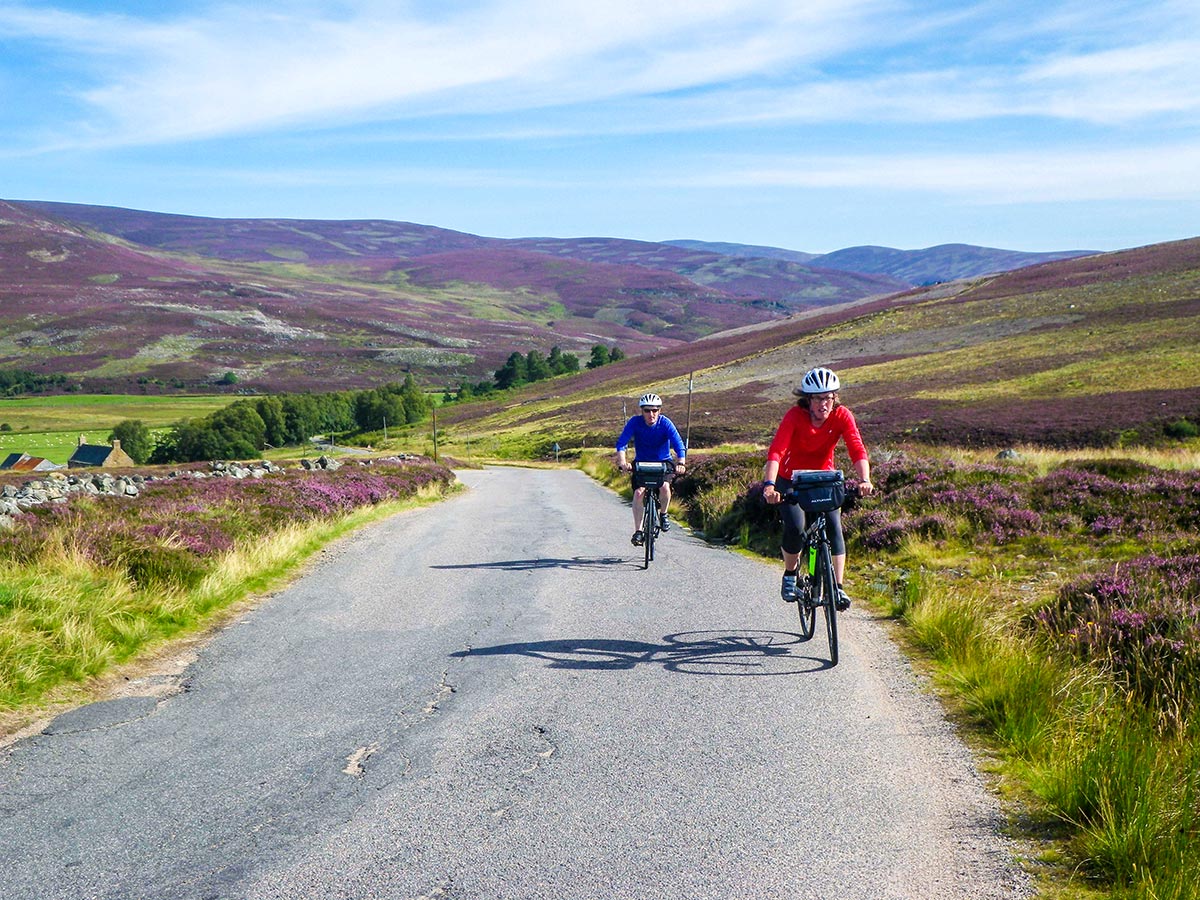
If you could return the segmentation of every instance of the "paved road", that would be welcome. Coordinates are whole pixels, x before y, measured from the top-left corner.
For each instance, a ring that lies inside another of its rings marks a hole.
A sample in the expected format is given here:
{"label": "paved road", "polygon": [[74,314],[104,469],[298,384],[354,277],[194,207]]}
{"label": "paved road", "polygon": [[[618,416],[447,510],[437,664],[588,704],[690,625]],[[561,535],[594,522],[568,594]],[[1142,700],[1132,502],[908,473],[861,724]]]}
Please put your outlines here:
{"label": "paved road", "polygon": [[729,898],[971,898],[1026,898],[1029,886],[998,831],[998,814],[965,752],[876,625],[854,610],[844,618],[842,663],[824,668],[822,643],[799,644],[790,610],[776,599],[777,570],[671,531],[649,573],[628,543],[629,507],[576,471],[492,469],[461,474],[472,490],[443,504],[398,516],[335,545],[308,575],[212,639],[182,674],[181,691],[163,699],[146,690],[62,715],[39,734],[0,750],[0,898],[73,898]]}

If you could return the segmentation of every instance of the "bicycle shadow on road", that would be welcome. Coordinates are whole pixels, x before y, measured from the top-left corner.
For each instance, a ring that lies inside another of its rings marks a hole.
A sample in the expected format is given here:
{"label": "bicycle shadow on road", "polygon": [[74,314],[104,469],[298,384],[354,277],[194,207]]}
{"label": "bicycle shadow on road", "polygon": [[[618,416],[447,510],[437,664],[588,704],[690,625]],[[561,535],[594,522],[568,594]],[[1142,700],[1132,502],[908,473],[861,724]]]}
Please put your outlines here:
{"label": "bicycle shadow on road", "polygon": [[429,568],[441,570],[476,569],[495,569],[507,571],[517,571],[554,568],[575,569],[588,569],[625,564],[627,560],[621,557],[576,557],[567,558],[542,558],[445,565],[433,565]]}
{"label": "bicycle shadow on road", "polygon": [[801,652],[809,645],[796,633],[773,631],[679,632],[678,633],[664,636],[661,643],[625,640],[585,638],[511,643],[454,652],[450,656],[458,658],[501,655],[522,655],[549,661],[547,668],[602,671],[630,670],[645,665],[661,666],[667,671],[689,674],[735,676],[772,676],[805,674],[832,668],[829,660]]}

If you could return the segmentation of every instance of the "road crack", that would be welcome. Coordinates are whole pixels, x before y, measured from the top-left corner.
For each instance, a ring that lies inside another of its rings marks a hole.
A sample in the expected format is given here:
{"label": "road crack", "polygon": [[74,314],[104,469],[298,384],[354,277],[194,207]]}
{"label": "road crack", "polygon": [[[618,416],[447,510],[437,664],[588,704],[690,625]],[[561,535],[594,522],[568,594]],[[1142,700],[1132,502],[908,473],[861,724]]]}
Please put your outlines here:
{"label": "road crack", "polygon": [[366,774],[364,765],[369,758],[380,749],[380,744],[376,742],[359,748],[346,758],[347,764],[343,770],[344,773],[360,779]]}
{"label": "road crack", "polygon": [[548,736],[549,730],[541,726],[535,725],[531,728],[536,739],[545,744],[543,749],[535,750],[536,758],[529,768],[522,770],[523,775],[531,774],[541,767],[544,762],[549,760],[558,750],[557,746]]}

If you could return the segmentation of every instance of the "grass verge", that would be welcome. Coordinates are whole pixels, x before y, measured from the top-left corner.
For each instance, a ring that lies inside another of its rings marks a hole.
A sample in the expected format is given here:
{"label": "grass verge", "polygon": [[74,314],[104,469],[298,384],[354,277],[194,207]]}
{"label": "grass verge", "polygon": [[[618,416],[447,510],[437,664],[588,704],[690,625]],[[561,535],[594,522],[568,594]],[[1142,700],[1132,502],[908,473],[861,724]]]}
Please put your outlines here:
{"label": "grass verge", "polygon": [[[336,489],[360,504],[297,521],[289,506],[271,528],[247,528],[243,510],[236,510],[222,522],[226,531],[237,535],[231,546],[216,552],[189,553],[178,533],[156,534],[149,544],[136,545],[130,536],[148,532],[140,518],[131,530],[117,533],[125,549],[119,554],[98,559],[75,530],[81,520],[71,519],[69,532],[45,525],[36,542],[15,540],[6,548],[25,558],[8,558],[0,582],[0,736],[11,734],[51,710],[87,699],[102,690],[113,669],[160,649],[164,643],[208,629],[230,610],[284,584],[320,548],[362,526],[407,509],[433,502],[444,494],[450,481],[441,469],[433,477],[396,479],[390,496],[383,496],[379,477],[348,473]],[[299,490],[333,492],[328,480],[307,480]],[[114,536],[111,519],[101,518],[107,539]],[[378,492],[362,500],[361,485],[365,483]],[[124,509],[143,516],[152,503],[137,509]]]}

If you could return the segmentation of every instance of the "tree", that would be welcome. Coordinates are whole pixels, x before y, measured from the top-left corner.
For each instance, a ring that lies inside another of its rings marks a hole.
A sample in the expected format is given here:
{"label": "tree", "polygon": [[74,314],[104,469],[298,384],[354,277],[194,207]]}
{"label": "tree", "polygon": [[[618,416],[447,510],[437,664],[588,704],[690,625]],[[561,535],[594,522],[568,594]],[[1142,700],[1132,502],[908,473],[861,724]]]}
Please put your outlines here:
{"label": "tree", "polygon": [[410,424],[421,421],[428,416],[433,405],[431,399],[423,393],[410,372],[406,377],[401,389],[401,395],[403,399],[406,421]]}
{"label": "tree", "polygon": [[614,345],[609,352],[609,362],[614,363],[622,359],[624,359],[626,354],[618,347]]}
{"label": "tree", "polygon": [[527,360],[525,356],[514,350],[500,369],[496,370],[495,382],[498,389],[505,389],[522,385],[528,382]]}
{"label": "tree", "polygon": [[579,359],[575,354],[565,353],[556,345],[551,348],[547,361],[552,373],[558,375],[579,371]]}
{"label": "tree", "polygon": [[317,403],[312,394],[290,394],[282,398],[287,444],[304,444],[314,435],[320,432],[321,428]]}
{"label": "tree", "polygon": [[553,372],[545,357],[536,350],[530,350],[526,357],[526,362],[527,376],[530,382],[537,381],[546,379],[552,376]]}
{"label": "tree", "polygon": [[401,425],[407,422],[406,406],[403,394],[384,388],[362,392],[357,396],[355,415],[355,424],[362,431],[380,431],[388,424],[395,426]]}
{"label": "tree", "polygon": [[144,464],[151,458],[155,449],[155,440],[151,431],[142,421],[136,420],[123,420],[116,425],[108,437],[109,442],[119,441],[122,449],[136,464]]}
{"label": "tree", "polygon": [[591,357],[586,367],[589,369],[594,369],[610,363],[609,349],[601,345],[594,345],[591,350]]}
{"label": "tree", "polygon": [[255,401],[255,407],[266,427],[266,443],[273,447],[280,447],[290,443],[282,399],[276,396],[261,397]]}

